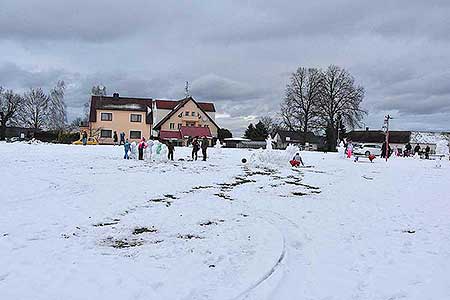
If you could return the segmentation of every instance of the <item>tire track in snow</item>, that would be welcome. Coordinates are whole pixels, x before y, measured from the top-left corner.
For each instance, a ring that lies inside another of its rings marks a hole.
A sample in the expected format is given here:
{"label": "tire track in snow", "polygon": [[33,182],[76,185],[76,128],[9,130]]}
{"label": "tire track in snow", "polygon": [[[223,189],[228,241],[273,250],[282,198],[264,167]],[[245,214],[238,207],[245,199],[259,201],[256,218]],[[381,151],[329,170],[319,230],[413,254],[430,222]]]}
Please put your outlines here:
{"label": "tire track in snow", "polygon": [[[285,238],[282,234],[283,241],[283,245],[282,250],[277,260],[273,266],[254,283],[238,295],[235,297],[231,299],[233,300],[237,300],[249,296],[250,293],[256,289],[262,284],[271,278],[271,277],[279,268],[284,260],[286,256],[286,245]],[[277,230],[279,231],[278,227]]]}

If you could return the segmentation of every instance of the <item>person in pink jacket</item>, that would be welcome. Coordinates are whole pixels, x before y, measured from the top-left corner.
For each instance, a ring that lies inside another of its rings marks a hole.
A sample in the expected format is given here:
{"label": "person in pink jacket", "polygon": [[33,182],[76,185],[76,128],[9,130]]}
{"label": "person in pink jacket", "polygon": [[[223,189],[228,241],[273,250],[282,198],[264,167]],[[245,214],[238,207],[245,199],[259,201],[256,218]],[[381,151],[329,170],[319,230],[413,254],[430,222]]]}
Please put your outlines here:
{"label": "person in pink jacket", "polygon": [[139,160],[143,160],[143,156],[144,150],[147,146],[147,144],[145,138],[143,137],[138,145]]}
{"label": "person in pink jacket", "polygon": [[353,145],[351,141],[349,141],[347,147],[347,158],[351,158],[353,151]]}

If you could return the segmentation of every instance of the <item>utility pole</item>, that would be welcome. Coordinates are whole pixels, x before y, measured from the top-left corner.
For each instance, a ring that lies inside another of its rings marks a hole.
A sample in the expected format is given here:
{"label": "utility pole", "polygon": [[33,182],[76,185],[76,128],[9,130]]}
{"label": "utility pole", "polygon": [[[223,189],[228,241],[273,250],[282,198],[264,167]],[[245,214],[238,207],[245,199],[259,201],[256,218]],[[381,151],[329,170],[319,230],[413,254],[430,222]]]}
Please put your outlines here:
{"label": "utility pole", "polygon": [[386,144],[385,149],[385,158],[387,162],[390,153],[389,152],[389,121],[393,118],[389,115],[388,115],[386,116],[385,116],[383,128],[385,131],[386,138],[385,140]]}

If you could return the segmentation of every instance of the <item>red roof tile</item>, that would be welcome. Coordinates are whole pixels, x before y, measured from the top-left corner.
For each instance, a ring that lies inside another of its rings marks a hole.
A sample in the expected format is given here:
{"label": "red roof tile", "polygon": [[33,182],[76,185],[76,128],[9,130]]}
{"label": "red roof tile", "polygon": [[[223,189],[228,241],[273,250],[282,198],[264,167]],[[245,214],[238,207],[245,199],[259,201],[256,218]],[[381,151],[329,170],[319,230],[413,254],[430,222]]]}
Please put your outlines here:
{"label": "red roof tile", "polygon": [[162,139],[181,139],[182,137],[180,131],[160,131],[159,136]]}
{"label": "red roof tile", "polygon": [[[166,109],[171,110],[175,108],[182,100],[154,100],[158,109]],[[213,103],[197,102],[197,103],[204,111],[209,112],[215,112],[215,107]]]}

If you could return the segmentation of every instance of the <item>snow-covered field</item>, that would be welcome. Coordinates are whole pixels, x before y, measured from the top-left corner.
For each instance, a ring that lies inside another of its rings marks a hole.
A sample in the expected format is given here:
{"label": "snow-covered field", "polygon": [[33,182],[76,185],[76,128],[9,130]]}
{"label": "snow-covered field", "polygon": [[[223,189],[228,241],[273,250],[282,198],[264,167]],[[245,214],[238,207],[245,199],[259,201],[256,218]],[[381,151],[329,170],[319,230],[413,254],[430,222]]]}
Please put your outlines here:
{"label": "snow-covered field", "polygon": [[[401,299],[440,300],[450,299],[450,165],[447,160],[437,169],[434,161],[407,159],[392,159],[387,163],[377,158],[374,163],[359,162],[338,158],[338,154],[302,153],[305,163],[314,167],[294,171],[286,163],[270,169],[257,168],[241,163],[242,158],[250,158],[252,151],[233,149],[209,149],[211,159],[206,162],[179,161],[157,164],[122,159],[122,148],[109,146],[83,146],[10,144],[0,143],[0,299],[122,299],[355,299],[388,300]],[[176,148],[175,159],[188,157],[190,148]]]}

